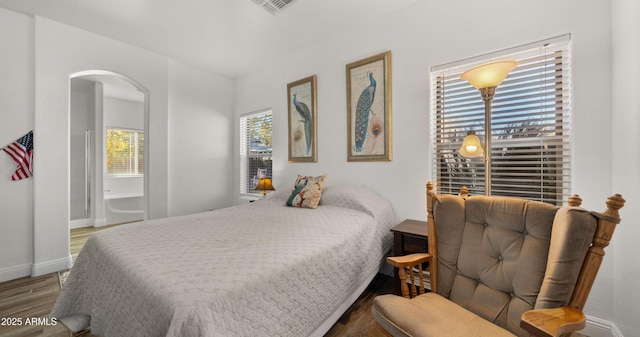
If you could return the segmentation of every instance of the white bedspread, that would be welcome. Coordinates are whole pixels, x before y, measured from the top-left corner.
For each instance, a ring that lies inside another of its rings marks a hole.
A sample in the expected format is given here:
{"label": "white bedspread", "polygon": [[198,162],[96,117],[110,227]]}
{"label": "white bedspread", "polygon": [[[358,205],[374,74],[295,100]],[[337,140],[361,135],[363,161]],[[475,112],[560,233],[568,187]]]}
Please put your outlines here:
{"label": "white bedspread", "polygon": [[148,336],[308,336],[349,295],[348,290],[364,275],[378,269],[385,253],[392,247],[389,229],[397,222],[390,203],[369,190],[359,186],[333,186],[325,189],[318,209],[302,209],[283,206],[288,193],[277,192],[262,200],[250,204],[193,215],[156,220],[116,227],[96,233],[88,241],[78,257],[52,313],[57,319],[76,314],[90,315],[92,333],[105,337]]}

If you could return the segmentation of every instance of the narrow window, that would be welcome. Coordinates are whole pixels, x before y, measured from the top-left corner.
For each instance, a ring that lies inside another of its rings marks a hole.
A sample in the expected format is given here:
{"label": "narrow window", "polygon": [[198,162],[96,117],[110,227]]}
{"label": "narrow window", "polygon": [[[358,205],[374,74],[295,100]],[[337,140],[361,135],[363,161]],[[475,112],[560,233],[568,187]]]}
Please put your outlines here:
{"label": "narrow window", "polygon": [[240,194],[260,194],[254,190],[261,177],[272,177],[272,110],[266,110],[241,116],[240,121]]}
{"label": "narrow window", "polygon": [[483,158],[465,158],[457,152],[468,131],[475,131],[481,140],[485,139],[485,126],[484,103],[478,90],[460,78],[461,73],[473,66],[498,59],[516,59],[519,64],[496,90],[491,109],[491,149],[484,149],[491,152],[491,175],[492,195],[506,195],[559,204],[568,199],[570,191],[570,126],[571,108],[569,35],[432,68],[432,139],[434,158],[433,173],[440,193],[458,193],[462,186],[467,186],[472,194],[485,194],[485,170]]}

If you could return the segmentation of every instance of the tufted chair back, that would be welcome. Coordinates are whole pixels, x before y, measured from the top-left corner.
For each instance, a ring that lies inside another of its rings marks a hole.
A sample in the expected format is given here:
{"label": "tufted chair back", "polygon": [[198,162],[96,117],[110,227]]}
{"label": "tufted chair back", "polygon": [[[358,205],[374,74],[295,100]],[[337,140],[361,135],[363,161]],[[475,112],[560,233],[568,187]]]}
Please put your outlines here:
{"label": "tufted chair back", "polygon": [[[560,207],[538,202],[506,197],[466,196],[466,188],[461,189],[461,196],[437,195],[433,190],[433,184],[427,183],[428,252],[388,257],[387,262],[397,268],[403,296],[388,294],[377,296],[373,302],[371,312],[381,328],[393,337],[458,337],[481,336],[501,337],[530,336],[546,337],[561,336],[583,329],[586,324],[586,317],[582,311],[614,231],[620,220],[619,211],[626,201],[618,194],[607,198],[605,212],[589,212],[579,207],[581,200],[576,194],[567,200],[570,206]],[[430,292],[425,292],[422,264],[429,262]]]}
{"label": "tufted chair back", "polygon": [[470,311],[520,336],[529,336],[527,332],[520,328],[520,318],[524,312],[532,309],[561,307],[569,303],[582,265],[591,243],[597,226],[597,220],[589,212],[577,207],[559,207],[540,202],[504,197],[471,196],[467,198],[449,195],[438,195],[433,204],[433,213],[437,244],[437,293]]}

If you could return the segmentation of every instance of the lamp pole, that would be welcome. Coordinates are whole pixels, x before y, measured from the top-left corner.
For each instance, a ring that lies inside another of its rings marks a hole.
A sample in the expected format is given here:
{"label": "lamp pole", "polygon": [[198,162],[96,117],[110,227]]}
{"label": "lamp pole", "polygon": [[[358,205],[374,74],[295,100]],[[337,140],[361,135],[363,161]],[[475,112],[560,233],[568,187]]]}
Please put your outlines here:
{"label": "lamp pole", "polygon": [[513,60],[504,60],[500,61],[494,61],[474,67],[465,71],[460,77],[468,82],[480,91],[485,107],[485,148],[484,152],[485,170],[485,195],[491,195],[491,105],[497,87],[507,76],[510,71],[517,67],[518,62]]}
{"label": "lamp pole", "polygon": [[493,98],[495,94],[496,86],[491,86],[493,87],[488,87],[479,89],[481,95],[484,102],[485,110],[485,148],[484,155],[485,177],[485,195],[491,195],[491,134],[492,130],[491,125],[491,106]]}

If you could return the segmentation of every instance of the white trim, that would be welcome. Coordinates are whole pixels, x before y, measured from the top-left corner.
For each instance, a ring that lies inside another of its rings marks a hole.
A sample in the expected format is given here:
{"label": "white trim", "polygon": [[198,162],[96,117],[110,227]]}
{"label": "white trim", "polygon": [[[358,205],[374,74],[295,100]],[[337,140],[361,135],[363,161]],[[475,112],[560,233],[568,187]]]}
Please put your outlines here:
{"label": "white trim", "polygon": [[72,256],[69,254],[66,258],[62,258],[54,260],[51,260],[39,263],[34,263],[31,267],[31,276],[35,277],[44,275],[68,269],[72,267]]}
{"label": "white trim", "polygon": [[622,333],[613,322],[609,322],[611,325],[611,332],[613,337],[624,337]]}
{"label": "white trim", "polygon": [[[126,82],[133,86],[144,95],[144,113],[143,132],[149,133],[150,129],[150,123],[149,119],[150,109],[150,93],[148,89],[139,82],[129,77],[112,71],[102,70],[87,70],[74,73],[69,76],[70,80],[74,78],[81,78],[87,76],[91,77],[95,75],[102,76],[108,76],[116,78]],[[144,219],[146,220],[149,216],[149,201],[150,191],[149,175],[146,171],[147,174],[143,174],[143,201]],[[151,167],[149,158],[153,155],[147,150],[143,158],[145,170],[150,167]],[[97,227],[106,225],[106,220],[100,219],[95,221],[94,226]],[[147,135],[144,139],[144,146],[145,150],[150,148],[149,144],[150,140]],[[68,198],[71,192],[67,191],[67,196]],[[100,223],[104,220],[104,224]]]}
{"label": "white trim", "polygon": [[0,269],[0,282],[4,282],[28,276],[30,276],[31,272],[31,263],[23,264],[9,267]]}
{"label": "white trim", "polygon": [[69,228],[72,229],[82,228],[89,227],[93,226],[94,222],[93,219],[87,218],[81,218],[83,219],[78,219],[69,221]]}
{"label": "white trim", "polygon": [[585,329],[578,332],[591,337],[624,337],[623,335],[617,327],[614,322],[609,321],[599,318],[587,315],[586,318],[587,320]]}
{"label": "white trim", "polygon": [[270,111],[272,112],[274,110],[271,108],[266,108],[258,110],[252,112],[248,112],[240,114],[239,118],[247,117],[253,115],[262,114],[267,112]]}
{"label": "white trim", "polygon": [[83,219],[71,220],[69,223],[69,227],[70,229],[74,229],[90,227],[99,227],[106,226],[107,224],[106,218],[103,218],[99,219]]}
{"label": "white trim", "polygon": [[106,218],[102,218],[100,219],[96,219],[95,218],[93,227],[100,227],[105,226],[107,225],[107,221]]}
{"label": "white trim", "polygon": [[112,213],[125,214],[139,214],[144,215],[144,210],[140,209],[124,209],[115,207],[111,204],[111,200],[118,199],[125,199],[123,198],[105,198],[106,209],[110,212]]}

